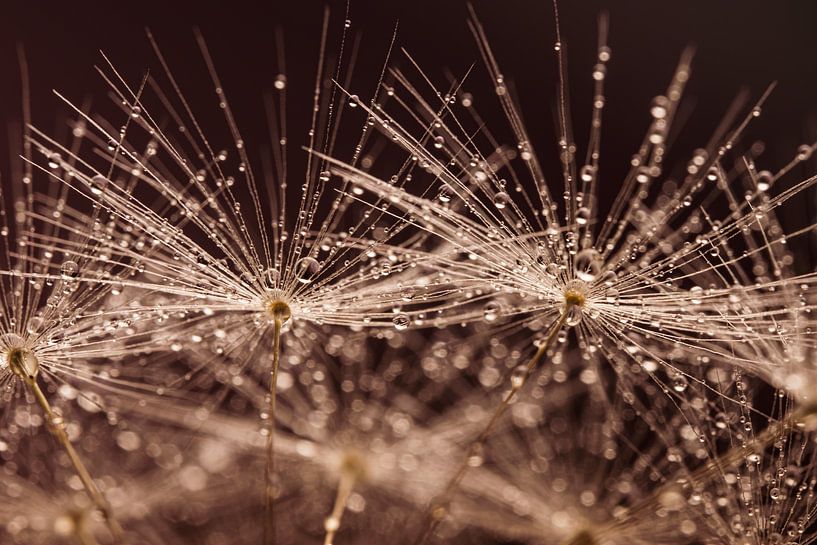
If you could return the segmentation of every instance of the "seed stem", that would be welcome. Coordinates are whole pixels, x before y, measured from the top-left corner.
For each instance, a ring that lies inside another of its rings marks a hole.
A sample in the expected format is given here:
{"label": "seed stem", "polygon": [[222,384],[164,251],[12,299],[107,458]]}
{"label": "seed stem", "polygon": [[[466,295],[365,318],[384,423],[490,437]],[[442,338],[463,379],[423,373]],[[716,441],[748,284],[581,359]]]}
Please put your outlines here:
{"label": "seed stem", "polygon": [[359,472],[345,468],[342,469],[333,509],[331,513],[325,521],[325,528],[326,532],[324,541],[324,545],[333,545],[335,536],[340,526],[342,518],[344,512],[349,498],[353,490],[355,484],[358,478]]}
{"label": "seed stem", "polygon": [[74,522],[75,526],[74,535],[76,541],[78,545],[100,545],[90,530],[87,523],[87,516],[84,514],[78,514],[75,518]]}
{"label": "seed stem", "polygon": [[280,353],[280,339],[282,326],[285,319],[281,312],[272,312],[273,324],[273,358],[270,383],[268,414],[269,425],[266,443],[265,490],[265,510],[264,541],[265,545],[274,545],[275,541],[274,485],[273,480],[275,471],[274,454],[275,412],[277,382]]}
{"label": "seed stem", "polygon": [[[47,398],[37,382],[36,376],[25,376],[24,380],[36,399],[46,417],[48,430],[51,434],[60,444],[68,456],[87,494],[95,506],[102,514],[115,542],[125,544],[124,530],[113,515],[110,505],[96,485],[86,467],[70,441],[66,432],[64,423],[61,417],[55,414]],[[76,536],[81,539],[79,532]]]}
{"label": "seed stem", "polygon": [[518,393],[525,385],[529,377],[541,362],[562,328],[573,305],[572,301],[568,301],[560,315],[550,326],[546,338],[542,341],[533,357],[527,363],[524,374],[520,377],[511,377],[511,387],[509,391],[504,397],[481,433],[468,447],[467,454],[437,500],[431,502],[424,516],[423,530],[415,545],[424,545],[443,519],[450,503],[454,492],[464,477],[469,467],[469,459],[473,456],[478,456],[499,421]]}

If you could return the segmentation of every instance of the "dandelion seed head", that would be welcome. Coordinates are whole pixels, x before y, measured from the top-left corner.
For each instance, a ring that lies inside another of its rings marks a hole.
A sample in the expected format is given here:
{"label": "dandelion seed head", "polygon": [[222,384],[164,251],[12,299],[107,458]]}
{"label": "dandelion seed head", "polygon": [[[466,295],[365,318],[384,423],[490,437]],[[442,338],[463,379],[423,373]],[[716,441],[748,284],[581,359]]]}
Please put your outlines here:
{"label": "dandelion seed head", "polygon": [[287,322],[292,316],[292,311],[289,304],[284,299],[280,298],[280,294],[275,294],[275,297],[271,298],[265,305],[266,312],[270,320],[280,320],[281,324]]}
{"label": "dandelion seed head", "polygon": [[565,304],[568,308],[573,306],[582,307],[585,305],[587,298],[588,287],[586,283],[580,280],[572,280],[567,283],[564,288],[563,295]]}
{"label": "dandelion seed head", "polygon": [[360,480],[365,479],[368,470],[366,457],[362,452],[354,448],[348,448],[343,450],[339,458],[339,473],[346,474]]}
{"label": "dandelion seed head", "polygon": [[4,367],[16,375],[21,378],[30,380],[37,377],[39,370],[39,360],[34,351],[28,348],[24,339],[18,335],[10,333],[2,336],[0,340],[0,368]]}

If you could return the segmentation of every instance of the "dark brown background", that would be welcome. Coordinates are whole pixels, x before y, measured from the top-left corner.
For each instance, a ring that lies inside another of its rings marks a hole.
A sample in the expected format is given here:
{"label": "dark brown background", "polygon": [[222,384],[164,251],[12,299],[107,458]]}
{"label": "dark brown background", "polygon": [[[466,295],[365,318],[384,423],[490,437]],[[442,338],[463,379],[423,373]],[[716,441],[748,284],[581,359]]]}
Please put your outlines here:
{"label": "dark brown background", "polygon": [[[596,47],[596,17],[603,9],[610,11],[612,56],[607,79],[608,108],[605,112],[602,167],[615,187],[647,126],[649,99],[663,92],[682,49],[689,44],[697,48],[687,103],[694,108],[674,146],[683,156],[706,141],[735,94],[744,86],[756,98],[773,79],[780,82],[761,118],[750,129],[747,141],[762,137],[769,150],[760,168],[779,167],[794,154],[796,146],[817,136],[817,2],[697,1],[676,2],[573,0],[560,5],[563,37],[568,47],[573,116],[580,151],[585,143],[592,93],[590,74]],[[156,63],[144,33],[145,25],[152,29],[189,96],[203,100],[196,112],[221,116],[213,102],[212,89],[192,35],[192,27],[200,27],[207,41],[247,142],[268,138],[260,98],[274,80],[274,27],[281,26],[285,32],[290,90],[290,138],[304,137],[311,103],[309,94],[312,83],[324,1],[304,0],[250,4],[239,2],[15,2],[4,5],[0,21],[0,120],[10,121],[21,117],[15,43],[23,43],[29,59],[35,124],[47,130],[66,130],[58,115],[66,110],[50,92],[53,87],[75,100],[103,100],[105,86],[92,66],[103,61],[97,50],[103,49],[132,83]],[[364,33],[355,86],[361,97],[372,91],[395,25],[399,21],[398,45],[405,47],[442,82],[442,67],[461,75],[473,61],[482,64],[466,23],[466,3],[459,0],[382,1],[352,0],[350,8],[351,31]],[[555,156],[554,130],[555,77],[553,12],[549,1],[513,0],[479,0],[474,3],[508,80],[515,84],[536,147]],[[346,7],[344,1],[329,2],[332,11],[330,47],[336,49]],[[814,218],[811,195],[800,203],[802,218]],[[488,123],[503,124],[493,103],[487,114]]]}

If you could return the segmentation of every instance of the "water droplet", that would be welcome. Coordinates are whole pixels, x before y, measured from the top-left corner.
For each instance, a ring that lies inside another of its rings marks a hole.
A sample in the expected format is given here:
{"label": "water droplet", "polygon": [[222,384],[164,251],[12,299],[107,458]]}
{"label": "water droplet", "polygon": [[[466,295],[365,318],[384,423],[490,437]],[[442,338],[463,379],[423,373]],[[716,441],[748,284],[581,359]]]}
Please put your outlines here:
{"label": "water droplet", "polygon": [[66,260],[61,266],[61,275],[63,279],[75,279],[78,275],[79,267],[77,263],[71,260]]}
{"label": "water droplet", "polygon": [[611,270],[608,270],[603,273],[601,278],[605,286],[612,286],[617,280],[618,276],[616,272]]}
{"label": "water droplet", "polygon": [[108,183],[108,180],[104,176],[100,175],[96,175],[91,178],[90,185],[90,189],[91,193],[98,196],[103,194]]}
{"label": "water droplet", "polygon": [[528,368],[527,365],[519,365],[513,369],[510,379],[513,388],[517,389],[522,387],[524,385],[527,375]]}
{"label": "water droplet", "polygon": [[359,105],[359,99],[358,95],[351,95],[349,98],[349,103],[350,107],[355,108]]}
{"label": "water droplet", "polygon": [[597,251],[591,248],[583,250],[576,255],[574,262],[574,271],[577,278],[586,282],[591,282],[595,280],[600,273],[601,265],[601,260]]}
{"label": "water droplet", "polygon": [[569,327],[573,327],[577,325],[581,322],[583,316],[583,312],[581,307],[577,305],[571,305],[567,310],[567,316],[566,314],[565,324]]}
{"label": "water droplet", "polygon": [[319,176],[319,180],[325,182],[330,180],[331,175],[330,171],[326,170],[320,172]]}
{"label": "water droplet", "polygon": [[703,292],[703,288],[699,286],[695,286],[690,289],[690,300],[693,305],[700,305],[702,301],[701,296],[702,298]]}
{"label": "water droplet", "polygon": [[510,196],[505,192],[500,191],[495,194],[493,201],[497,209],[504,209],[510,204],[511,200]]}
{"label": "water droplet", "polygon": [[483,314],[485,321],[490,322],[495,322],[501,313],[502,308],[500,303],[495,301],[491,301],[486,303],[484,307]]}
{"label": "water droplet", "polygon": [[484,449],[481,443],[474,443],[469,450],[468,465],[473,468],[479,467],[483,464],[484,460]]}
{"label": "water droplet", "polygon": [[576,223],[581,226],[587,225],[588,224],[591,213],[590,209],[586,207],[582,207],[577,210],[576,215]]}
{"label": "water droplet", "polygon": [[407,314],[402,313],[395,315],[392,321],[395,328],[400,331],[405,330],[409,327],[410,323],[410,318]]}
{"label": "water droplet", "polygon": [[583,182],[589,182],[593,180],[594,170],[595,170],[593,166],[588,164],[583,166],[580,171],[580,176]]}
{"label": "water droplet", "polygon": [[262,273],[262,277],[266,280],[267,287],[274,288],[278,287],[278,283],[280,278],[280,273],[276,268],[272,267]]}
{"label": "water droplet", "polygon": [[275,77],[273,85],[276,90],[282,90],[286,88],[287,79],[284,74],[279,74]]}
{"label": "water droplet", "polygon": [[62,159],[60,153],[52,153],[48,155],[48,164],[49,168],[54,169],[59,168]]}
{"label": "water droplet", "polygon": [[340,522],[338,518],[334,516],[328,516],[324,521],[324,528],[326,532],[334,532],[338,530],[340,526]]}
{"label": "water droplet", "polygon": [[686,377],[680,373],[676,373],[672,379],[672,384],[673,390],[680,393],[685,391],[688,386],[688,381]]}
{"label": "water droplet", "polygon": [[40,331],[43,325],[44,321],[42,317],[35,316],[30,319],[27,324],[26,329],[27,333],[31,334],[35,334]]}
{"label": "water droplet", "polygon": [[762,192],[766,192],[770,187],[773,181],[773,174],[769,171],[765,170],[757,173],[757,187],[758,191]]}
{"label": "water droplet", "polygon": [[314,275],[320,270],[320,264],[315,258],[308,256],[298,260],[295,265],[295,274],[297,281],[303,284],[308,284],[312,282]]}
{"label": "water droplet", "polygon": [[807,145],[800,145],[797,150],[797,156],[796,156],[798,160],[802,161],[806,160],[812,156],[813,150],[811,146]]}
{"label": "water droplet", "polygon": [[651,104],[650,111],[651,115],[656,119],[662,119],[667,116],[667,111],[669,104],[667,97],[660,95],[654,98]]}
{"label": "water droplet", "polygon": [[613,287],[609,287],[606,291],[605,294],[607,302],[613,303],[618,302],[619,296],[619,290]]}

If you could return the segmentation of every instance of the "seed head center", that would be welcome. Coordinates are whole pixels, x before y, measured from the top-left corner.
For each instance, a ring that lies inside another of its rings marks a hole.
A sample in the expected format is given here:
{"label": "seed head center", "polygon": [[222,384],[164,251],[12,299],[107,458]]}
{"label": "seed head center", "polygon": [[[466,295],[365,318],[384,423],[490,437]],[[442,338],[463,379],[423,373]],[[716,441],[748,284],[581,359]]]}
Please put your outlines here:
{"label": "seed head center", "polygon": [[340,461],[340,466],[339,468],[341,472],[357,479],[363,478],[366,473],[366,461],[364,456],[359,451],[352,449],[343,451]]}
{"label": "seed head center", "polygon": [[270,319],[278,319],[282,323],[284,323],[290,319],[292,315],[291,307],[285,302],[279,299],[275,299],[268,302],[266,306],[266,311]]}
{"label": "seed head center", "polygon": [[563,295],[566,306],[571,307],[571,306],[582,307],[586,301],[587,286],[583,281],[577,280],[573,280],[565,285]]}
{"label": "seed head center", "polygon": [[37,376],[39,369],[39,361],[36,355],[31,351],[27,349],[18,347],[13,347],[8,349],[5,355],[7,365],[13,373],[24,379],[33,379]]}

